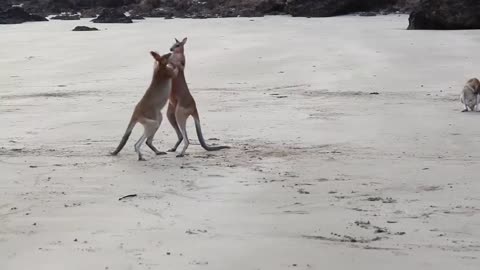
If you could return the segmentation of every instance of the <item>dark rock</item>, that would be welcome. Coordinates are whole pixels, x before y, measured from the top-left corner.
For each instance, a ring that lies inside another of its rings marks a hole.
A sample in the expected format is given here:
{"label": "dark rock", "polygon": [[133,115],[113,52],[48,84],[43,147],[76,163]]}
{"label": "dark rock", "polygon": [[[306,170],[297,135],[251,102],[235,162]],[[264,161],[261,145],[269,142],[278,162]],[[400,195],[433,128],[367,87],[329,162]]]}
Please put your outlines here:
{"label": "dark rock", "polygon": [[[206,18],[229,17],[256,17],[265,15],[288,14],[295,16],[314,17],[333,16],[359,12],[375,12],[385,14],[396,12],[410,12],[412,6],[421,0],[21,0],[27,12],[38,14],[59,14],[65,12],[75,13],[80,12],[82,18],[92,18],[100,14],[103,8],[114,8],[121,12],[132,11],[131,15],[146,17]],[[20,2],[20,0],[0,0],[0,10],[9,8],[12,2]]]}
{"label": "dark rock", "polygon": [[17,24],[26,22],[41,21],[48,21],[48,19],[38,15],[34,15],[27,12],[22,8],[18,7],[14,7],[12,8],[5,10],[7,11],[0,12],[0,24]]}
{"label": "dark rock", "polygon": [[91,8],[93,9],[86,9],[81,11],[81,18],[96,18],[101,12],[102,11],[96,8]]}
{"label": "dark rock", "polygon": [[238,15],[241,17],[263,17],[264,15],[265,14],[257,10],[253,9],[245,8],[247,9],[243,9],[239,10]]}
{"label": "dark rock", "polygon": [[210,0],[211,4],[207,6],[211,9],[213,14],[219,15],[215,17],[261,17],[267,14],[285,14],[285,8],[286,0],[219,0],[216,1],[211,1]]}
{"label": "dark rock", "polygon": [[[141,1],[135,0],[96,0],[94,1],[97,7],[115,8],[119,8],[119,7],[133,4],[137,4]],[[92,2],[92,0],[82,0],[85,2],[86,1]]]}
{"label": "dark rock", "polygon": [[77,26],[71,31],[98,31],[98,29],[94,27],[81,26]]}
{"label": "dark rock", "polygon": [[0,11],[6,10],[10,8],[12,4],[10,0],[3,0],[5,1],[0,1]]}
{"label": "dark rock", "polygon": [[139,15],[132,15],[128,16],[130,19],[135,20],[145,20],[145,18],[143,16]]}
{"label": "dark rock", "polygon": [[76,14],[62,14],[49,18],[52,20],[80,20],[80,15]]}
{"label": "dark rock", "polygon": [[201,13],[194,13],[190,15],[184,15],[185,18],[199,19],[203,19],[214,18],[215,16],[210,13],[203,12]]}
{"label": "dark rock", "polygon": [[377,13],[373,12],[361,12],[357,15],[367,17],[373,16],[377,16]]}
{"label": "dark rock", "polygon": [[325,17],[349,14],[350,13],[366,11],[379,10],[395,4],[398,0],[287,0],[286,7],[286,11],[293,16],[318,17]]}
{"label": "dark rock", "polygon": [[167,17],[173,17],[175,12],[176,11],[172,8],[158,8],[152,10],[147,14],[143,15],[146,17],[158,17],[162,18]]}
{"label": "dark rock", "polygon": [[123,13],[115,9],[104,9],[101,13],[97,18],[92,20],[92,22],[97,23],[132,23],[132,20],[129,18]]}
{"label": "dark rock", "polygon": [[238,8],[230,8],[229,10],[219,11],[220,18],[221,17],[263,17],[264,15],[263,13],[254,9],[250,8],[236,9]]}
{"label": "dark rock", "polygon": [[266,15],[275,15],[284,14],[285,12],[286,2],[288,1],[284,0],[262,0],[255,6],[255,10],[262,13]]}
{"label": "dark rock", "polygon": [[391,13],[410,13],[413,9],[420,1],[421,0],[396,0],[396,3],[392,5],[385,8],[382,12],[383,15]]}
{"label": "dark rock", "polygon": [[[42,12],[49,11],[55,13],[61,13],[65,11],[70,11],[76,8],[76,6],[75,1],[65,0],[46,0],[48,1],[43,1],[39,3],[35,3],[32,1],[31,5],[28,6],[29,9],[34,9],[35,7],[37,12]],[[43,2],[44,4],[41,3]]]}
{"label": "dark rock", "polygon": [[480,29],[480,1],[476,0],[422,0],[414,9],[410,15],[408,29],[425,29],[444,30],[467,29]]}
{"label": "dark rock", "polygon": [[201,19],[217,17],[213,11],[213,8],[219,4],[214,1],[206,1],[206,2],[187,0],[176,0],[175,8],[175,12],[174,16],[177,17],[194,18]]}

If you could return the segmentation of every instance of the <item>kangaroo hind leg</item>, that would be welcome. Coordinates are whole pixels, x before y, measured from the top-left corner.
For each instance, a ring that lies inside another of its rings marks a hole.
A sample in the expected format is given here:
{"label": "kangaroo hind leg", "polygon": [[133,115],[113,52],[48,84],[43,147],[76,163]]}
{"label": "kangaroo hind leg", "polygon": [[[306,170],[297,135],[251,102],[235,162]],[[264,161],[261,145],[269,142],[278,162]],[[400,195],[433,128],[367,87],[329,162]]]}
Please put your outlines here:
{"label": "kangaroo hind leg", "polygon": [[169,104],[167,111],[167,117],[170,123],[175,130],[177,137],[178,138],[176,143],[175,144],[172,148],[167,151],[170,152],[175,152],[183,140],[183,136],[179,128],[175,115],[175,108],[173,105]]}
{"label": "kangaroo hind leg", "polygon": [[155,121],[150,120],[148,121],[153,121],[145,128],[148,128],[148,135],[146,141],[146,145],[157,155],[163,155],[167,153],[165,152],[159,151],[153,144],[153,140],[155,135],[159,128],[162,121],[162,117],[160,113],[159,118],[159,120]]}
{"label": "kangaroo hind leg", "polygon": [[138,155],[138,160],[141,161],[145,161],[145,160],[142,153],[141,152],[141,147],[146,140],[150,137],[155,134],[156,129],[158,129],[157,125],[157,121],[149,119],[145,119],[141,122],[144,127],[144,132],[140,139],[136,142],[134,146],[136,151]]}
{"label": "kangaroo hind leg", "polygon": [[189,145],[189,140],[187,134],[186,128],[186,124],[189,114],[188,114],[180,108],[178,108],[175,114],[176,120],[183,138],[184,144],[184,146],[180,154],[177,155],[177,157],[183,157]]}

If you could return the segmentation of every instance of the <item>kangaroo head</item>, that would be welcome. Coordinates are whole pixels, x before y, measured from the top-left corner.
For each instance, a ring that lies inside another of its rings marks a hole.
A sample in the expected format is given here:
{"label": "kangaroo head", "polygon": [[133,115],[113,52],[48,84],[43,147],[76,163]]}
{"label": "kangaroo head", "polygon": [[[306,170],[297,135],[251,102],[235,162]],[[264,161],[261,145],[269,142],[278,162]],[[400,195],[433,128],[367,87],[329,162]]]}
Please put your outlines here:
{"label": "kangaroo head", "polygon": [[176,76],[178,72],[178,69],[173,65],[169,62],[169,59],[172,54],[173,53],[169,53],[162,56],[157,53],[158,52],[151,51],[150,53],[155,60],[156,61],[155,72],[155,76],[162,77],[166,77],[171,78]]}
{"label": "kangaroo head", "polygon": [[186,36],[182,41],[180,41],[175,38],[175,42],[170,49],[171,52],[178,53],[183,53],[184,51],[184,45],[186,44],[187,40]]}

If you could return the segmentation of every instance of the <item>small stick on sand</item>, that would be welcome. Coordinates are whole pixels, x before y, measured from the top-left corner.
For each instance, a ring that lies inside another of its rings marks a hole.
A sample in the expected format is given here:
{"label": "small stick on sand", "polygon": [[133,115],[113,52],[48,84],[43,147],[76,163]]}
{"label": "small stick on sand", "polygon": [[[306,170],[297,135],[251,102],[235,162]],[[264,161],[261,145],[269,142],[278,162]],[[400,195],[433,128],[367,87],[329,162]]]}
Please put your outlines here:
{"label": "small stick on sand", "polygon": [[124,199],[129,198],[137,197],[137,194],[129,194],[131,195],[127,195],[122,197],[118,199],[120,201]]}

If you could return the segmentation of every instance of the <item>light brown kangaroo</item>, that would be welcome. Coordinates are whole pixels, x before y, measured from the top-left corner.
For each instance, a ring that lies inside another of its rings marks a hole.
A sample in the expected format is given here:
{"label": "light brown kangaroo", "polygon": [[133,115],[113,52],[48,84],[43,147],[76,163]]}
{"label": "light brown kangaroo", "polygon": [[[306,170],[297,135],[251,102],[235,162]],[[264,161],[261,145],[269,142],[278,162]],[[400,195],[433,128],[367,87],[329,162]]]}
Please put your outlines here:
{"label": "light brown kangaroo", "polygon": [[178,140],[172,149],[168,150],[170,152],[175,152],[183,139],[184,141],[184,146],[178,157],[183,157],[189,145],[189,141],[186,130],[186,123],[189,116],[193,116],[195,123],[196,130],[199,141],[203,148],[208,151],[215,151],[223,149],[230,148],[229,146],[211,146],[207,145],[204,139],[201,128],[199,116],[195,101],[189,90],[185,77],[184,70],[186,62],[184,51],[184,46],[188,38],[184,38],[181,42],[176,39],[174,45],[169,49],[173,53],[169,61],[179,68],[178,76],[172,80],[172,90],[167,111],[167,118],[175,130],[178,138]]}
{"label": "light brown kangaroo", "polygon": [[144,133],[136,143],[135,146],[135,150],[138,155],[138,160],[142,161],[146,160],[144,159],[140,148],[145,140],[148,147],[158,155],[166,154],[167,153],[158,151],[152,142],[155,134],[159,127],[162,121],[162,117],[161,110],[166,104],[170,95],[172,87],[172,78],[176,77],[178,73],[178,68],[170,63],[169,60],[171,53],[166,54],[162,56],[155,52],[150,52],[155,60],[155,64],[153,76],[151,83],[140,102],[136,106],[130,121],[120,143],[114,152],[110,153],[113,155],[117,155],[125,145],[136,123],[141,123],[144,127]]}

